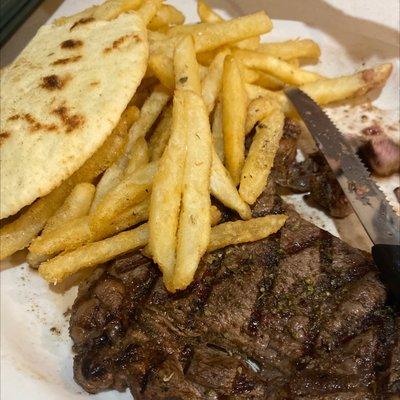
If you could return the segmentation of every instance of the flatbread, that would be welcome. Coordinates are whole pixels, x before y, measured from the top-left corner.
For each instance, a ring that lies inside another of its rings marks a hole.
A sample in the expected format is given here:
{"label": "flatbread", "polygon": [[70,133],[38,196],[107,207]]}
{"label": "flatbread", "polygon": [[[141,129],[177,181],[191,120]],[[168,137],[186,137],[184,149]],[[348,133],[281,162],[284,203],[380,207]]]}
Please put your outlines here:
{"label": "flatbread", "polygon": [[86,18],[60,26],[52,25],[43,26],[17,59],[1,75],[0,174],[0,219],[16,213],[22,208],[50,192],[74,172],[97,150],[112,131],[143,78],[147,66],[148,46],[146,27],[137,14],[131,11],[109,21]]}

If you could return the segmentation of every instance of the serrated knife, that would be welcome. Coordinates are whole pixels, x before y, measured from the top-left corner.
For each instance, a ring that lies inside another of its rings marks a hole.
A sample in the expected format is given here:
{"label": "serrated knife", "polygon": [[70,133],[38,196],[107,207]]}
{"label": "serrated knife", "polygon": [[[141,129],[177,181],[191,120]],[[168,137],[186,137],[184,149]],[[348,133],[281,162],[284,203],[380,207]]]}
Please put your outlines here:
{"label": "serrated knife", "polygon": [[371,178],[369,172],[338,129],[320,107],[306,94],[298,88],[290,88],[284,91],[301,117],[333,172],[351,205],[373,243],[372,256],[380,272],[381,278],[393,300],[400,305],[400,220],[377,185]]}

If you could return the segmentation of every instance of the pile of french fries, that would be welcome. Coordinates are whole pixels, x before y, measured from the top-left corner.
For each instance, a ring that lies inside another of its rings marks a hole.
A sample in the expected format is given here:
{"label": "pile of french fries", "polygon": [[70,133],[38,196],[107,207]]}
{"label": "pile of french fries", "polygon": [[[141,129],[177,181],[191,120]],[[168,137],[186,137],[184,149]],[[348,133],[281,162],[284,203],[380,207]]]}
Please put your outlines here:
{"label": "pile of french fries", "polygon": [[[55,284],[79,271],[108,261],[120,255],[139,248],[157,263],[162,272],[165,285],[170,292],[184,289],[192,282],[202,256],[206,253],[229,245],[259,240],[279,230],[286,221],[285,215],[270,215],[260,218],[252,218],[250,207],[264,190],[282,136],[285,116],[296,116],[282,90],[287,85],[298,86],[321,105],[362,95],[384,84],[391,72],[391,64],[385,64],[347,76],[328,78],[304,69],[301,65],[308,60],[317,60],[320,55],[320,47],[311,39],[293,40],[276,43],[260,43],[260,36],[272,30],[272,23],[264,11],[225,21],[202,0],[198,0],[199,24],[185,24],[183,13],[159,0],[109,0],[101,5],[92,7],[77,15],[60,19],[56,23],[61,24],[87,17],[110,20],[123,12],[134,10],[141,15],[148,28],[150,51],[146,76],[106,143],[76,172],[59,187],[27,208],[13,221],[2,226],[0,234],[1,246],[0,255],[3,259],[24,248],[29,247],[27,260],[48,281]],[[241,220],[219,224],[222,214],[211,203],[211,196],[237,213]],[[249,151],[245,154],[245,137],[255,131]]]}

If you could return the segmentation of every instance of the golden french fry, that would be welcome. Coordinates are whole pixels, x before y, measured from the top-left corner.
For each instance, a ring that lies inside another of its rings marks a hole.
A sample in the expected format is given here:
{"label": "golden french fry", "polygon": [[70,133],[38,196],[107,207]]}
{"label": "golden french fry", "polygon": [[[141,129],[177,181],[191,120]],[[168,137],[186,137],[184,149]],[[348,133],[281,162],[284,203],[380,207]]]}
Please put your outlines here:
{"label": "golden french fry", "polygon": [[221,101],[218,101],[215,107],[213,116],[212,131],[212,136],[215,150],[219,158],[223,163],[224,159],[224,139],[223,135],[222,116],[222,105]]}
{"label": "golden french fry", "polygon": [[227,222],[216,226],[211,229],[210,243],[208,247],[208,251],[213,251],[230,245],[256,241],[263,239],[280,230],[284,224],[287,218],[286,216],[277,214],[278,215],[269,215],[244,221]]}
{"label": "golden french fry", "polygon": [[170,95],[166,89],[161,85],[157,85],[154,89],[151,94],[146,100],[141,110],[139,119],[135,122],[134,122],[129,131],[129,141],[126,149],[126,153],[129,153],[131,150],[134,142],[140,137],[145,137],[148,132],[170,99]]}
{"label": "golden french fry", "polygon": [[170,5],[166,4],[162,4],[155,15],[151,20],[147,27],[152,30],[156,30],[162,28],[168,27],[171,25],[180,25],[184,23],[185,19],[184,15],[178,10],[174,7]]}
{"label": "golden french fry", "polygon": [[164,281],[169,282],[172,278],[176,255],[176,239],[179,217],[183,181],[183,177],[186,155],[187,117],[185,99],[182,91],[176,91],[173,100],[172,120],[171,135],[167,146],[159,163],[159,168],[155,176],[152,190],[149,217],[149,227],[150,233],[149,248],[154,260],[159,266],[164,276]]}
{"label": "golden french fry", "polygon": [[123,152],[127,139],[127,123],[123,114],[120,121],[117,125],[113,132],[95,154],[85,162],[83,166],[57,188],[47,195],[34,203],[15,220],[0,229],[0,259],[3,259],[24,248],[29,245],[32,240],[42,229],[48,220],[57,210],[61,206],[72,189],[75,185],[81,182],[90,182],[112,164],[119,156]]}
{"label": "golden french fry", "polygon": [[171,58],[162,53],[158,53],[149,56],[149,67],[157,78],[164,86],[170,90],[174,90],[175,84],[173,62]]}
{"label": "golden french fry", "polygon": [[142,201],[150,192],[153,183],[153,179],[158,167],[158,162],[152,162],[140,168],[133,173],[125,177],[118,185],[105,195],[101,202],[98,205],[95,211],[92,215],[92,225],[106,225],[116,218],[117,216],[128,208]]}
{"label": "golden french fry", "polygon": [[[143,78],[142,82],[141,83],[136,92],[132,98],[130,102],[130,104],[137,107],[138,109],[138,117],[140,116],[140,112],[139,109],[142,108],[142,107],[144,103],[151,94],[157,84],[159,83],[157,78],[156,77],[153,77],[149,78]],[[136,119],[134,122],[138,119],[139,118]],[[149,66],[148,69],[149,71]]]}
{"label": "golden french fry", "polygon": [[193,37],[187,35],[182,37],[181,41],[177,44],[174,55],[174,63],[175,85],[176,89],[182,89],[194,91],[197,94],[201,95],[201,87],[199,67],[194,49]]}
{"label": "golden french fry", "polygon": [[218,51],[221,51],[225,49],[225,48],[228,49],[230,48],[225,46],[214,50],[204,52],[200,52],[196,54],[197,59],[200,64],[200,65],[209,66],[215,58],[218,53]]}
{"label": "golden french fry", "polygon": [[222,83],[222,113],[223,127],[224,145],[225,163],[230,174],[235,184],[239,184],[241,171],[244,161],[245,143],[244,145],[245,135],[245,123],[247,111],[247,96],[238,65],[234,57],[229,55],[225,58]]}
{"label": "golden french fry", "polygon": [[56,284],[75,273],[83,269],[95,266],[108,261],[120,255],[144,246],[148,241],[148,231],[147,224],[144,224],[139,227],[132,230],[120,233],[110,238],[97,242],[91,243],[70,252],[61,254],[52,259],[41,264],[39,268],[39,274],[46,280],[51,283]]}
{"label": "golden french fry", "polygon": [[149,145],[149,149],[151,161],[159,160],[162,156],[170,138],[172,121],[172,105],[168,105],[164,110],[162,114],[161,118],[154,131],[150,139]]}
{"label": "golden french fry", "polygon": [[258,71],[256,71],[246,67],[240,60],[237,60],[237,62],[239,69],[240,70],[243,82],[250,83],[257,81],[259,76]]}
{"label": "golden french fry", "polygon": [[[251,101],[258,98],[259,97],[267,97],[271,95],[274,96],[274,92],[271,91],[260,86],[253,84],[245,83],[245,88],[247,96],[249,101]],[[276,93],[276,97],[279,98],[280,94]],[[283,97],[283,92],[282,95]]]}
{"label": "golden french fry", "polygon": [[240,196],[228,172],[223,165],[215,151],[213,151],[213,156],[210,181],[210,190],[212,195],[227,207],[238,212],[242,219],[251,219],[251,211],[249,206],[243,200]]}
{"label": "golden french fry", "polygon": [[268,115],[274,110],[280,107],[280,106],[276,99],[271,96],[267,97],[259,97],[251,101],[248,107],[247,118],[246,117],[245,131],[246,135],[249,134],[256,124],[256,123],[260,121]]}
{"label": "golden french fry", "polygon": [[267,183],[267,179],[271,170],[283,131],[284,121],[284,115],[280,110],[275,109],[259,123],[243,168],[239,191],[240,196],[249,204],[253,204],[257,199],[264,189]]}
{"label": "golden french fry", "polygon": [[212,149],[211,135],[208,115],[202,98],[194,92],[184,90],[187,118],[187,152],[183,178],[183,189],[177,236],[176,262],[170,287],[173,290],[180,290],[186,288],[192,281],[201,258],[206,251],[209,241],[211,225],[210,205],[210,196],[209,192],[212,157],[211,153]]}
{"label": "golden french fry", "polygon": [[84,216],[70,221],[48,233],[43,234],[34,240],[30,246],[30,251],[33,255],[47,258],[52,255],[57,254],[65,250],[70,251],[88,243],[100,240],[107,237],[111,236],[137,224],[147,220],[149,211],[149,198],[123,212],[107,225],[96,225],[91,222],[92,216]]}
{"label": "golden french fry", "polygon": [[153,18],[154,18],[161,6],[163,0],[147,0],[142,3],[142,4],[137,10],[137,12],[140,16],[146,25],[148,25]]}
{"label": "golden french fry", "polygon": [[173,27],[168,30],[168,36],[183,34],[192,34],[194,40],[196,52],[202,52],[212,50],[227,44],[233,43],[269,32],[272,28],[272,24],[265,12],[261,11],[260,12],[227,21],[223,21],[216,23],[203,23],[192,25],[182,25]]}
{"label": "golden french fry", "polygon": [[259,44],[258,51],[283,60],[289,60],[295,58],[305,58],[318,59],[321,53],[319,45],[311,39],[301,39],[297,40],[290,40],[282,42],[266,43]]}
{"label": "golden french fry", "polygon": [[297,68],[299,68],[300,64],[300,63],[299,59],[295,58],[287,60],[286,61],[287,63]]}
{"label": "golden french fry", "polygon": [[275,77],[269,74],[262,71],[257,71],[258,73],[258,79],[254,82],[255,84],[267,89],[273,90],[277,90],[282,89],[285,85],[282,81]]}
{"label": "golden french fry", "polygon": [[222,76],[224,64],[225,57],[230,53],[230,49],[224,49],[217,54],[214,59],[211,63],[209,67],[208,72],[202,82],[202,95],[208,114],[210,114],[214,108],[216,100],[222,84]]}
{"label": "golden french fry", "polygon": [[89,183],[80,183],[75,186],[62,205],[47,222],[42,232],[42,235],[48,233],[61,226],[68,221],[88,214],[95,192],[95,186]]}
{"label": "golden french fry", "polygon": [[299,85],[324,79],[321,75],[313,72],[303,70],[292,65],[287,62],[260,52],[247,50],[235,50],[233,55],[237,58],[247,67],[266,72],[286,83],[294,85]]}
{"label": "golden french fry", "polygon": [[[198,0],[197,5],[197,11],[200,18],[201,22],[214,23],[223,21],[223,18],[216,13],[202,0]],[[260,41],[259,36],[255,36],[232,44],[234,47],[254,50],[258,48]]]}
{"label": "golden french fry", "polygon": [[133,173],[140,168],[146,165],[149,161],[149,151],[147,143],[145,137],[140,137],[134,142],[133,146],[127,166],[124,172],[125,175],[127,176]]}
{"label": "golden french fry", "polygon": [[[95,186],[89,183],[81,183],[76,185],[63,204],[47,222],[41,234],[44,235],[55,230],[59,227],[64,227],[64,224],[71,220],[87,215],[95,193]],[[30,266],[34,268],[37,268],[39,264],[47,259],[47,256],[41,256],[31,252],[29,252],[27,256],[27,261]]]}
{"label": "golden french fry", "polygon": [[211,226],[215,226],[216,225],[220,222],[222,218],[222,214],[221,212],[216,206],[212,205],[210,210],[211,220]]}

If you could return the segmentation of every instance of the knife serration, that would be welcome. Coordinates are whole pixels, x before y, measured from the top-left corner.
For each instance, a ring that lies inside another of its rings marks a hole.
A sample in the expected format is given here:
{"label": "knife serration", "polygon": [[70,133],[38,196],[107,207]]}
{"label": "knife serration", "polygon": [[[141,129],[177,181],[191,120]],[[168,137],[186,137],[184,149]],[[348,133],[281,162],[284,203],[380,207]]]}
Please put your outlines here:
{"label": "knife serration", "polygon": [[286,95],[295,107],[327,161],[355,212],[374,244],[381,244],[400,245],[400,219],[389,204],[384,194],[370,176],[369,172],[339,130],[321,108],[306,94],[296,87],[285,90]]}

